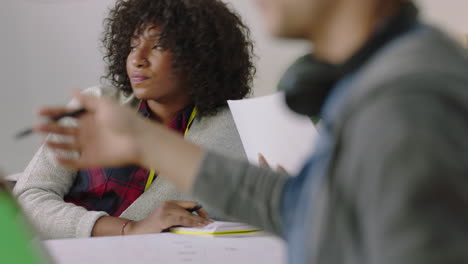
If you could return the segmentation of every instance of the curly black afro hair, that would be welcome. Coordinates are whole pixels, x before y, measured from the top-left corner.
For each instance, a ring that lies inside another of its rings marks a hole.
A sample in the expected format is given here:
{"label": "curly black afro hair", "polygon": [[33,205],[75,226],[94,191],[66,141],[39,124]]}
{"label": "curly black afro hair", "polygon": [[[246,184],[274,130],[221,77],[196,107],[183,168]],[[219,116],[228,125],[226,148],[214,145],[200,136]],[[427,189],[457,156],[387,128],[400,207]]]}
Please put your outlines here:
{"label": "curly black afro hair", "polygon": [[200,115],[211,115],[217,112],[218,107],[225,105],[227,100],[241,99],[250,94],[252,81],[255,74],[253,47],[248,27],[243,23],[239,15],[226,6],[226,4],[218,0],[117,0],[104,24],[103,42],[107,71],[104,77],[110,81],[112,85],[128,93],[132,93],[130,81],[126,71],[126,60],[130,50],[130,40],[136,30],[140,30],[147,25],[156,25],[161,31],[161,44],[172,52],[174,58],[172,67],[177,75],[184,78],[185,88],[190,95],[193,103],[197,105]]}

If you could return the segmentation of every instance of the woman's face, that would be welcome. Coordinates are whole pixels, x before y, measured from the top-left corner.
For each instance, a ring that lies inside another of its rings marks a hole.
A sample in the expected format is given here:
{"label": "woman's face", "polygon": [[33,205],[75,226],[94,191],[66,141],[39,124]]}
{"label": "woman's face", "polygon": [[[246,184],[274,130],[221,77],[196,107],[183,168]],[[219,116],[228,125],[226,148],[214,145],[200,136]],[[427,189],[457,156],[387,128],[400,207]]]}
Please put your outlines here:
{"label": "woman's face", "polygon": [[172,66],[173,56],[170,50],[162,48],[160,44],[160,30],[152,24],[144,28],[140,35],[135,35],[130,39],[131,50],[127,58],[126,67],[133,91],[137,98],[145,100],[153,100],[164,103],[181,96],[186,96],[187,93],[183,91],[180,79],[174,75]]}

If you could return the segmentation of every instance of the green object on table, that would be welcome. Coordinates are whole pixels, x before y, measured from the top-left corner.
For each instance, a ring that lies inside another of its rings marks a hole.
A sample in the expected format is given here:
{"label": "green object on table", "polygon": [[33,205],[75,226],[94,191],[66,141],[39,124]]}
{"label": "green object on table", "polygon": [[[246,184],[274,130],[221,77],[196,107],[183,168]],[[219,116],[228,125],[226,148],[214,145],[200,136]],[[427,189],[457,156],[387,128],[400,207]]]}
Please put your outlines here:
{"label": "green object on table", "polygon": [[14,199],[10,193],[6,190],[4,185],[0,182],[0,263],[41,264],[46,263],[45,258],[37,245],[33,243],[31,234],[32,233]]}

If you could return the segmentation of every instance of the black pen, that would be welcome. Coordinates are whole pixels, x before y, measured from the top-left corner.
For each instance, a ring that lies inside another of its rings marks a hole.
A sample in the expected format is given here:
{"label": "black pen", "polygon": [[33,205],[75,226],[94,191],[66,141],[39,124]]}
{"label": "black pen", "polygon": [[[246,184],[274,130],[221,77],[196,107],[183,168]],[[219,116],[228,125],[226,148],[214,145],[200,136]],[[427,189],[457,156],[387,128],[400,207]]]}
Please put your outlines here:
{"label": "black pen", "polygon": [[[58,121],[63,118],[68,117],[77,117],[87,112],[87,110],[83,108],[81,108],[74,111],[59,115],[49,118],[51,122],[52,121],[54,122]],[[32,128],[29,128],[16,134],[15,138],[18,139],[24,138],[25,137],[33,133],[34,132]]]}
{"label": "black pen", "polygon": [[187,209],[186,210],[191,213],[195,212],[201,209],[202,209],[202,205],[199,204],[191,208]]}

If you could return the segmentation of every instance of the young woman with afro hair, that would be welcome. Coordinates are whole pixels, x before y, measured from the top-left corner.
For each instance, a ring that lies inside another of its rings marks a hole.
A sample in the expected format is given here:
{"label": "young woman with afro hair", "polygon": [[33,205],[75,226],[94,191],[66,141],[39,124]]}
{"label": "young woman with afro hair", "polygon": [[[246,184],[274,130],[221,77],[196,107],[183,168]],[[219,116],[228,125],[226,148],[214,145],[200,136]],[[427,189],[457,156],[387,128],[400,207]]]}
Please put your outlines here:
{"label": "young woman with afro hair", "polygon": [[[255,69],[253,65],[253,47],[248,29],[237,14],[219,0],[118,0],[105,21],[103,45],[107,70],[105,78],[107,84],[87,89],[84,93],[107,97],[133,108],[141,114],[141,118],[148,118],[178,132],[188,140],[205,147],[233,157],[245,158],[244,150],[227,104],[227,100],[241,99],[249,94]],[[29,164],[14,190],[24,208],[44,238],[62,238],[157,233],[163,231],[172,226],[202,226],[208,224],[212,218],[224,218],[208,208],[198,209],[196,215],[187,211],[204,202],[179,191],[154,170],[133,166],[110,168],[99,168],[75,171],[59,166],[51,150],[43,145]],[[64,139],[51,134],[59,145]],[[75,120],[63,120],[73,127]]]}

